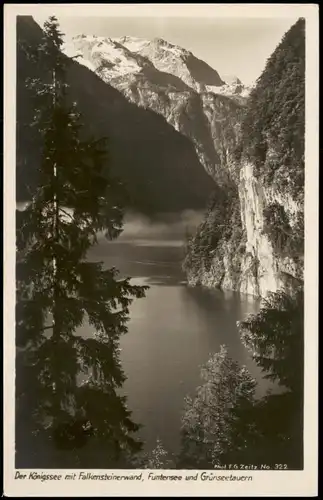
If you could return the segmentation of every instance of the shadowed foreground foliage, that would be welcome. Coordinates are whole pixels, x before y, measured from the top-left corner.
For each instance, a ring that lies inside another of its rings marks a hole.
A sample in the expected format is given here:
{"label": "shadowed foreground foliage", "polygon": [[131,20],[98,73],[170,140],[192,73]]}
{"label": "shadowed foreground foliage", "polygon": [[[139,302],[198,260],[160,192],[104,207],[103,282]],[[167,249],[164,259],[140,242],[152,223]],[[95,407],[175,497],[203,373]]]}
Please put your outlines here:
{"label": "shadowed foreground foliage", "polygon": [[[86,261],[87,251],[97,243],[97,232],[105,231],[108,238],[116,238],[122,230],[123,209],[118,181],[107,175],[106,141],[82,138],[82,118],[75,106],[67,103],[66,60],[61,53],[62,38],[56,18],[52,17],[45,25],[43,42],[35,53],[30,51],[29,57],[35,59],[47,72],[47,82],[34,77],[27,82],[34,95],[34,120],[31,126],[36,128],[41,139],[41,161],[39,167],[39,184],[26,210],[17,213],[17,273],[16,338],[17,351],[16,364],[16,431],[17,467],[110,467],[123,465],[130,455],[141,450],[141,443],[132,435],[140,428],[131,419],[126,400],[119,393],[125,378],[119,359],[119,339],[127,330],[129,307],[134,298],[143,297],[146,287],[131,286],[129,279],[120,279],[116,269],[104,269],[103,264]],[[87,323],[91,332],[88,337],[81,336],[77,329]]]}
{"label": "shadowed foreground foliage", "polygon": [[170,456],[159,441],[155,450],[149,456],[145,463],[159,464],[159,468],[202,469],[226,468],[231,464],[243,464],[258,467],[265,465],[272,469],[303,469],[303,309],[304,309],[302,284],[298,284],[292,293],[281,290],[268,296],[264,301],[258,314],[252,315],[239,324],[242,339],[253,354],[254,360],[263,371],[265,377],[276,383],[281,390],[275,393],[269,392],[260,399],[256,397],[256,382],[245,367],[241,366],[231,358],[226,347],[222,346],[219,352],[211,356],[201,372],[203,384],[197,388],[195,396],[186,398],[181,433],[182,441],[180,453],[176,456]]}

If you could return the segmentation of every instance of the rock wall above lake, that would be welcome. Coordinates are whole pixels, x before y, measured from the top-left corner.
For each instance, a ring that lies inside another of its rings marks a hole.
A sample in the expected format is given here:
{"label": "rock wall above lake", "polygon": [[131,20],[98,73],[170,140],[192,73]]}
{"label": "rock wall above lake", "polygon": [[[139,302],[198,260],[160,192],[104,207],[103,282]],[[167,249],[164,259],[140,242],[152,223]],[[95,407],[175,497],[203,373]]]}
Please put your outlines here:
{"label": "rock wall above lake", "polygon": [[236,140],[238,146],[233,154],[230,150],[231,162],[221,164],[228,174],[227,184],[221,186],[222,194],[216,193],[203,221],[197,232],[189,241],[187,255],[184,265],[190,285],[227,288],[258,296],[264,296],[270,291],[276,291],[291,278],[303,279],[304,229],[304,195],[305,57],[305,23],[301,18],[287,33],[267,63],[266,67],[250,97]]}

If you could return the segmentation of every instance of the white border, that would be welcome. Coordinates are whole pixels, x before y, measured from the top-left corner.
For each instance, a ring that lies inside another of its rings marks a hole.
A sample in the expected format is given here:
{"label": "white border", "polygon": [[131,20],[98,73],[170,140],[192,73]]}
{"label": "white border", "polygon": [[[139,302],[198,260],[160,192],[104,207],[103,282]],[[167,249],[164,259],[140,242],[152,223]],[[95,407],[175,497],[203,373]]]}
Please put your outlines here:
{"label": "white border", "polygon": [[[318,272],[318,67],[318,5],[314,4],[121,4],[46,4],[5,4],[4,9],[4,226],[4,438],[4,491],[6,496],[187,496],[316,496],[318,472]],[[141,483],[124,481],[61,481],[41,482],[29,480],[14,480],[14,424],[15,348],[14,344],[15,318],[15,118],[16,96],[15,84],[16,76],[16,15],[33,15],[36,13],[44,15],[70,16],[151,17],[218,17],[275,18],[299,16],[306,18],[306,154],[305,217],[306,237],[305,246],[305,406],[304,455],[305,467],[303,471],[247,471],[243,474],[253,476],[253,482],[205,482],[199,481],[186,483],[182,481],[175,482],[147,481]]]}

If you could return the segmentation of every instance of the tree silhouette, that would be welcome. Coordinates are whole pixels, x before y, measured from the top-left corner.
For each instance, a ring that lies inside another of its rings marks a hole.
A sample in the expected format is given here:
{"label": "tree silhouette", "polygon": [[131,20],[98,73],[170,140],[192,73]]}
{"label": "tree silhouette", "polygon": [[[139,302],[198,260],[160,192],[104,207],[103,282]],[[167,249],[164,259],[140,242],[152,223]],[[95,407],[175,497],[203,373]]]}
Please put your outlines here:
{"label": "tree silhouette", "polygon": [[265,67],[249,97],[245,116],[242,123],[242,134],[239,149],[243,156],[253,162],[255,175],[260,176],[264,185],[275,183],[277,189],[290,193],[301,202],[304,196],[304,172],[305,110],[305,18],[299,18],[295,24],[285,33],[282,39],[266,63]]}
{"label": "tree silhouette", "polygon": [[[242,339],[248,349],[252,351],[254,360],[265,373],[265,378],[276,381],[283,387],[297,394],[303,393],[303,347],[304,313],[304,297],[302,284],[298,284],[295,278],[294,283],[294,289],[289,291],[281,290],[274,293],[269,293],[267,297],[263,299],[259,313],[250,316],[244,321],[238,322]],[[298,369],[295,371],[295,362]]]}
{"label": "tree silhouette", "polygon": [[256,382],[251,377],[247,370],[231,359],[226,348],[222,346],[220,352],[211,357],[201,372],[204,384],[198,388],[195,398],[187,398],[182,428],[182,445],[178,459],[178,468],[202,468],[225,467],[229,464],[247,464],[259,467],[265,465],[272,469],[277,469],[277,464],[286,469],[301,469],[303,465],[303,380],[304,376],[303,361],[303,321],[304,307],[303,286],[301,281],[294,278],[288,290],[280,290],[264,299],[260,311],[238,324],[243,341],[252,354],[253,358],[264,373],[264,378],[270,379],[281,387],[281,392],[269,392],[258,400],[255,395]]}
{"label": "tree silhouette", "polygon": [[249,316],[245,321],[239,323],[240,331],[243,342],[253,354],[253,359],[263,371],[265,377],[279,384],[283,391],[278,394],[267,394],[255,407],[254,417],[260,436],[262,455],[268,465],[281,464],[286,464],[289,469],[300,469],[303,465],[303,402],[304,374],[304,300],[303,285],[300,280],[293,279],[293,289],[281,290],[270,294],[263,302],[261,309],[258,314]]}
{"label": "tree silhouette", "polygon": [[[85,139],[82,130],[82,120],[75,104],[69,102],[68,86],[65,77],[68,60],[61,52],[63,37],[56,18],[51,16],[44,26],[44,39],[37,51],[29,54],[46,73],[46,79],[31,78],[27,83],[32,90],[35,98],[33,127],[39,132],[41,139],[41,160],[38,166],[39,182],[37,189],[26,209],[17,213],[17,241],[16,372],[16,438],[19,466],[81,466],[110,466],[129,453],[140,449],[140,443],[132,435],[139,427],[132,422],[125,398],[118,393],[125,379],[119,358],[119,339],[127,330],[129,306],[134,298],[144,297],[145,287],[131,285],[129,278],[121,280],[116,269],[105,269],[102,263],[88,262],[86,258],[88,250],[97,243],[97,233],[104,231],[107,238],[114,239],[122,230],[122,191],[120,182],[107,175],[107,139]],[[87,320],[93,332],[88,339],[80,336],[77,330]],[[91,455],[84,446],[88,443],[95,450],[98,445],[103,453]],[[22,447],[28,442],[28,458]],[[82,448],[84,453],[75,453]]]}
{"label": "tree silhouette", "polygon": [[236,456],[245,457],[244,452],[249,445],[254,433],[252,422],[248,417],[254,403],[256,382],[251,376],[246,368],[241,366],[230,357],[226,346],[221,346],[220,351],[211,357],[200,372],[204,382],[197,390],[195,398],[187,397],[185,403],[185,411],[183,416],[181,433],[182,441],[181,450],[178,459],[180,468],[211,468],[224,466],[228,463],[234,463]]}

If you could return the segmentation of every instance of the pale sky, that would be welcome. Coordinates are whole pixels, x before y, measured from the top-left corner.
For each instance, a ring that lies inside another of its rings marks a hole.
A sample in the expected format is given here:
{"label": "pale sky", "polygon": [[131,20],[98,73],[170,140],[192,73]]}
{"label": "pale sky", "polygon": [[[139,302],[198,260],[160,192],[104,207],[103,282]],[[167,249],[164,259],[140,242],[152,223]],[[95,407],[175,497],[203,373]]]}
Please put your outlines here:
{"label": "pale sky", "polygon": [[[131,36],[148,39],[162,38],[169,42],[183,47],[207,63],[222,75],[236,75],[246,84],[251,83],[259,77],[265,66],[266,61],[278,44],[286,31],[297,21],[297,17],[253,18],[220,18],[212,17],[208,18],[176,17],[83,17],[62,17],[56,14],[60,24],[61,31],[66,34],[67,38],[80,34],[84,34],[111,37]],[[34,16],[34,19],[41,25],[47,16]]]}

